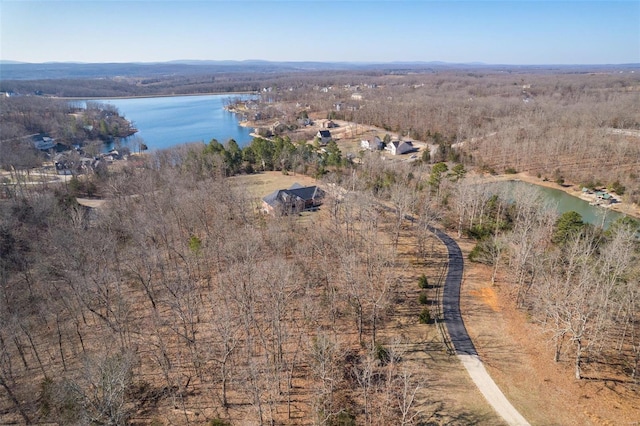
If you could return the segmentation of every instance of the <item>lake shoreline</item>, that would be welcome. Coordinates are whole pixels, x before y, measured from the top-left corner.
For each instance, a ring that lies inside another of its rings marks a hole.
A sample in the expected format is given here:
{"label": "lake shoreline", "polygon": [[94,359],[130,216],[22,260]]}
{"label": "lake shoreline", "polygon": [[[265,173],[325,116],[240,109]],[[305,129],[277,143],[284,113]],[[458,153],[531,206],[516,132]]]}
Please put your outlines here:
{"label": "lake shoreline", "polygon": [[[593,199],[584,195],[581,190],[576,188],[576,185],[572,184],[559,185],[559,184],[530,175],[522,171],[521,173],[492,175],[488,176],[484,175],[479,175],[484,180],[488,182],[511,181],[522,181],[531,184],[561,191],[569,195],[590,203]],[[608,209],[640,220],[640,206],[622,201],[606,206],[599,206],[599,208]]]}
{"label": "lake shoreline", "polygon": [[[96,102],[114,106],[121,116],[126,117],[138,131],[133,137],[138,141],[145,144],[149,150],[163,149],[194,142],[201,142],[206,143],[213,139],[221,141],[227,141],[232,138],[241,146],[248,145],[253,138],[249,135],[250,130],[238,125],[240,116],[228,112],[224,107],[235,99],[251,98],[253,96],[237,93],[232,93],[201,95],[186,95],[143,97],[88,99],[74,101],[80,106],[85,102]],[[129,139],[123,139],[124,144],[129,143]]]}

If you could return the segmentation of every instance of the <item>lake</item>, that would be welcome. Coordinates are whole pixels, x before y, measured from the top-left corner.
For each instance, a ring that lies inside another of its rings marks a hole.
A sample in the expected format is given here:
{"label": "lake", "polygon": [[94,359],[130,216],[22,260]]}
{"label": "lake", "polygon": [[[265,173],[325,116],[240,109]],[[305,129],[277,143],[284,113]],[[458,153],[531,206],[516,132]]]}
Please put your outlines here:
{"label": "lake", "polygon": [[114,105],[124,117],[131,121],[138,130],[134,136],[127,138],[129,143],[136,138],[148,146],[148,150],[163,149],[189,142],[202,142],[207,143],[214,138],[223,143],[230,139],[234,139],[241,147],[249,144],[252,139],[250,133],[253,129],[240,126],[237,116],[223,108],[228,100],[237,98],[248,99],[253,96],[244,94],[224,94],[222,95],[207,95],[164,97],[113,99],[100,99],[91,101]]}
{"label": "lake", "polygon": [[616,220],[626,215],[606,208],[591,205],[586,201],[568,194],[560,190],[540,186],[521,181],[506,181],[504,182],[498,182],[490,184],[499,187],[506,187],[508,192],[515,191],[519,187],[534,188],[542,194],[545,200],[555,206],[557,211],[561,214],[570,211],[575,211],[581,215],[585,223],[589,223],[597,226],[601,226],[606,229]]}

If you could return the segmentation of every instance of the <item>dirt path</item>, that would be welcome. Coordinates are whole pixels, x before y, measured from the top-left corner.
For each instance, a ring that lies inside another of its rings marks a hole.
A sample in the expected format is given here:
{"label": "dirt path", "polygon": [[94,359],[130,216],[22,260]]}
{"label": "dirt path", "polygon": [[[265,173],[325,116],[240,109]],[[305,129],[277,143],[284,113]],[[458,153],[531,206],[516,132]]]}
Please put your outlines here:
{"label": "dirt path", "polygon": [[514,426],[530,425],[521,414],[515,409],[495,383],[486,370],[478,355],[464,324],[460,309],[460,290],[463,274],[464,263],[461,250],[457,243],[442,231],[433,228],[433,231],[447,248],[449,256],[448,272],[445,281],[443,295],[443,314],[448,333],[454,346],[456,353],[473,381],[494,410],[504,419],[507,424]]}

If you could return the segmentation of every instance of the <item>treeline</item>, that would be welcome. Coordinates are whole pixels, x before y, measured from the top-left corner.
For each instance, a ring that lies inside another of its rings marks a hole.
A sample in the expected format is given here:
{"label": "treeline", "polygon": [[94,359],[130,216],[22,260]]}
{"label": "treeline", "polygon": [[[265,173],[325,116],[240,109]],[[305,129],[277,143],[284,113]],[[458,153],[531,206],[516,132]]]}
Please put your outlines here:
{"label": "treeline", "polygon": [[[140,96],[181,95],[212,93],[256,92],[268,87],[277,87],[284,88],[301,86],[315,80],[326,81],[325,72],[277,72],[272,73],[238,72],[227,73],[161,76],[116,78],[55,79],[19,80],[0,80],[0,91],[26,95],[90,98]],[[326,75],[340,75],[335,72],[327,72]],[[351,71],[345,74],[352,75]]]}
{"label": "treeline", "polygon": [[[186,158],[180,162],[187,171],[197,176],[209,176],[216,173],[222,176],[231,176],[241,173],[250,174],[259,171],[281,171],[285,173],[290,172],[320,177],[326,173],[329,169],[343,166],[347,163],[335,141],[331,141],[325,148],[309,144],[305,141],[292,142],[289,137],[276,137],[269,139],[256,137],[245,148],[240,148],[236,141],[232,139],[223,144],[213,139],[201,150],[192,145],[176,149],[187,151]],[[172,150],[158,155],[171,155]]]}

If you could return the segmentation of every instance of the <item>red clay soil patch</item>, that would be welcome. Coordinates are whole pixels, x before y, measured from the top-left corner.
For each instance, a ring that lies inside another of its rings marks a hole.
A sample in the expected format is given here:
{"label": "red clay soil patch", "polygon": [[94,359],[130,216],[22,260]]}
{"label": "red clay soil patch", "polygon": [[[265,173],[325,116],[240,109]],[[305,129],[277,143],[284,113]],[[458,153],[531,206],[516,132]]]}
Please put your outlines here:
{"label": "red clay soil patch", "polygon": [[553,348],[548,335],[543,334],[541,327],[529,321],[526,312],[517,309],[509,294],[508,284],[501,279],[495,287],[490,284],[491,268],[470,262],[466,258],[474,243],[468,240],[458,240],[465,257],[465,273],[462,287],[461,308],[466,326],[479,354],[491,376],[511,402],[532,425],[640,425],[640,389],[632,384],[609,381],[575,380],[571,359],[563,358],[560,363],[553,362]]}
{"label": "red clay soil patch", "polygon": [[500,312],[500,308],[498,298],[496,293],[493,287],[483,287],[476,290],[470,290],[470,294],[476,297],[495,312]]}

